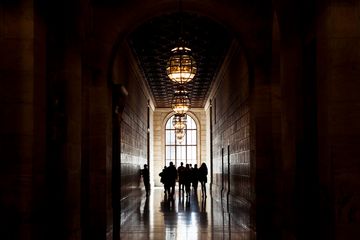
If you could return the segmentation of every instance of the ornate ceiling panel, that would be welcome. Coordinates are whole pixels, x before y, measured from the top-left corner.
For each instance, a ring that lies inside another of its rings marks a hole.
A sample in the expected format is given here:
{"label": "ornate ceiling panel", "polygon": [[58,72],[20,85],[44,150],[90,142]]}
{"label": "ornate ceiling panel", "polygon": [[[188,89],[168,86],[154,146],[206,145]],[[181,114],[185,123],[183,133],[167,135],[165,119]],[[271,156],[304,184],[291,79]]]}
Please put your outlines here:
{"label": "ornate ceiling panel", "polygon": [[198,70],[195,78],[186,85],[191,101],[191,107],[195,108],[204,106],[210,85],[223,59],[230,42],[230,35],[224,27],[209,19],[201,16],[185,13],[177,13],[160,16],[147,22],[141,26],[130,36],[129,40],[141,68],[154,96],[156,107],[170,107],[172,98],[174,93],[175,85],[168,77],[166,73],[166,65],[169,58],[171,50],[176,46],[180,36],[184,39],[188,47],[192,49],[193,56],[197,63]]}

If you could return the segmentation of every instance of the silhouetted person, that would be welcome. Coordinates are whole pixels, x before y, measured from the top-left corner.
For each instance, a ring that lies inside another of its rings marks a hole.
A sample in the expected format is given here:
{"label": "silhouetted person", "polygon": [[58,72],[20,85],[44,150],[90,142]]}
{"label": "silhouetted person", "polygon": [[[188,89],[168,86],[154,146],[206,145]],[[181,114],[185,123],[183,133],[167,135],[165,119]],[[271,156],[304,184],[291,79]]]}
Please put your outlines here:
{"label": "silhouetted person", "polygon": [[183,166],[183,162],[181,162],[181,163],[177,170],[178,171],[178,175],[179,189],[179,193],[181,190],[184,191],[184,173],[185,167]]}
{"label": "silhouetted person", "polygon": [[160,178],[160,182],[163,183],[164,187],[164,192],[166,195],[169,186],[168,185],[167,175],[166,172],[167,172],[166,169],[167,168],[165,165],[161,173],[159,174]]}
{"label": "silhouetted person", "polygon": [[170,164],[168,168],[167,167],[166,172],[168,180],[170,190],[169,194],[169,198],[173,198],[173,196],[175,192],[175,185],[177,177],[177,171],[174,165],[173,166],[173,162],[170,162]]}
{"label": "silhouetted person", "polygon": [[[191,173],[193,168],[191,162],[189,165],[190,173]],[[190,179],[190,187],[192,184],[192,179]],[[191,174],[190,175],[191,177]],[[190,188],[190,190],[191,190],[191,189]]]}
{"label": "silhouetted person", "polygon": [[149,172],[148,165],[146,164],[144,164],[144,169],[141,170],[141,174],[143,178],[144,185],[145,187],[147,197],[150,193],[150,183]]}
{"label": "silhouetted person", "polygon": [[190,193],[191,177],[192,179],[190,165],[188,164],[187,163],[185,168],[184,175],[184,180],[186,196],[188,198],[190,197]]}
{"label": "silhouetted person", "polygon": [[208,196],[206,194],[206,189],[207,177],[208,171],[207,167],[205,163],[202,163],[202,164],[199,169],[198,171],[199,173],[198,175],[200,183],[201,183],[202,195],[204,197]]}
{"label": "silhouetted person", "polygon": [[195,196],[197,196],[197,192],[198,180],[199,182],[198,176],[199,172],[198,171],[199,169],[197,168],[197,164],[195,164],[193,169],[191,171],[192,185],[194,189]]}

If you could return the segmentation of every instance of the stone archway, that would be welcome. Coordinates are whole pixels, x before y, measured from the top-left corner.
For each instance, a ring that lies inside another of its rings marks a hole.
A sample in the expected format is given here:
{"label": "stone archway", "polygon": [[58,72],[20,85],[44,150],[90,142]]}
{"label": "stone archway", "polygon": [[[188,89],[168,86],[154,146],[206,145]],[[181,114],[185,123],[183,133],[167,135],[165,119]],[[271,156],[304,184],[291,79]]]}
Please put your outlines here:
{"label": "stone archway", "polygon": [[[127,87],[128,82],[123,80],[128,78],[127,68],[127,56],[123,53],[127,51],[125,42],[128,35],[144,22],[163,13],[177,11],[177,3],[170,1],[147,1],[141,4],[136,1],[124,6],[120,4],[116,4],[112,6],[95,2],[93,6],[93,19],[100,19],[96,22],[92,23],[91,36],[87,41],[85,49],[89,54],[90,58],[84,60],[92,69],[94,79],[92,81],[94,86],[90,86],[89,107],[94,112],[90,112],[90,118],[98,119],[95,113],[98,111],[103,112],[104,117],[100,122],[106,126],[105,134],[95,141],[103,148],[99,151],[108,157],[104,159],[91,159],[98,165],[102,165],[102,169],[107,173],[105,179],[100,172],[94,175],[103,185],[106,190],[106,199],[99,208],[102,208],[104,212],[110,213],[111,207],[106,206],[105,202],[110,202],[115,200],[110,198],[112,192],[105,186],[115,186],[112,181],[114,172],[113,167],[115,157],[105,152],[112,152],[112,154],[119,154],[114,151],[112,142],[114,122],[112,120],[115,109],[119,110],[112,101],[115,88],[121,89],[121,85]],[[219,3],[210,3],[206,1],[184,1],[184,11],[195,12],[211,18],[219,22],[228,27],[241,42],[250,68],[255,68],[260,69],[256,73],[265,71],[259,62],[267,53],[267,49],[266,38],[258,38],[256,34],[265,33],[267,28],[271,28],[264,19],[269,15],[256,11],[256,6],[240,6],[236,4],[229,6]],[[115,213],[113,212],[100,220],[95,214],[88,226],[98,225],[99,221],[102,226],[103,231],[108,232],[116,229],[111,221],[107,222],[105,219]],[[99,97],[107,99],[100,106],[97,100]],[[126,104],[126,98],[122,98],[118,104],[122,106]],[[115,194],[116,197],[115,202],[119,200],[120,196]],[[115,177],[116,181],[121,178]]]}

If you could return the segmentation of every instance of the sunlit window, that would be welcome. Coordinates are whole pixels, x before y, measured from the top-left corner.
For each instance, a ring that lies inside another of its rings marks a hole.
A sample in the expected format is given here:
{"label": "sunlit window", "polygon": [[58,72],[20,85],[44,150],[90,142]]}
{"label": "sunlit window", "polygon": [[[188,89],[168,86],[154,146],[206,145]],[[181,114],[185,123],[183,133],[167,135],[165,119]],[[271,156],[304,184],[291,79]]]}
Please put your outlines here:
{"label": "sunlit window", "polygon": [[167,121],[165,129],[165,163],[168,167],[171,160],[177,168],[181,164],[179,163],[183,162],[185,167],[185,164],[191,164],[194,166],[197,162],[197,128],[196,124],[194,120],[191,116],[187,115],[187,125],[185,129],[185,136],[183,142],[176,141],[175,133],[175,129],[172,124],[173,116]]}

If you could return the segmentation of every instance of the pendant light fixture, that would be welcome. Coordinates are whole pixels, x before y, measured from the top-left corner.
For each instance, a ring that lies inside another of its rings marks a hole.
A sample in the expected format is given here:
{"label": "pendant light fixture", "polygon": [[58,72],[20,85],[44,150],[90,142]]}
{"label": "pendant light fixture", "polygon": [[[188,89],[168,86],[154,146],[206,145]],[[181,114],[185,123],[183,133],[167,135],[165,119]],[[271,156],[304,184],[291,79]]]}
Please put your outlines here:
{"label": "pendant light fixture", "polygon": [[186,114],[175,114],[172,121],[173,125],[175,129],[185,129],[186,127]]}
{"label": "pendant light fixture", "polygon": [[171,55],[167,63],[166,71],[168,76],[172,81],[181,85],[185,84],[192,80],[195,76],[197,71],[196,62],[192,56],[191,49],[187,47],[183,38],[183,26],[182,17],[181,0],[179,2],[180,27],[179,39],[176,47],[171,50]]}
{"label": "pendant light fixture", "polygon": [[178,114],[185,114],[190,108],[191,103],[187,91],[182,88],[179,88],[181,89],[175,90],[175,92],[171,103],[173,111]]}
{"label": "pendant light fixture", "polygon": [[189,82],[190,81],[194,78],[197,71],[196,63],[194,59],[191,54],[191,49],[187,47],[184,46],[184,43],[181,44],[182,41],[180,41],[180,45],[176,47],[171,50],[171,56],[167,64],[167,68],[166,69],[168,77],[174,82],[182,85]]}
{"label": "pendant light fixture", "polygon": [[180,143],[182,143],[183,139],[184,141],[185,134],[185,130],[183,129],[176,129],[175,132],[176,140]]}
{"label": "pendant light fixture", "polygon": [[175,134],[176,140],[180,143],[182,143],[183,140],[186,132],[185,130],[186,126],[186,114],[175,114],[173,120],[173,125],[175,129]]}

